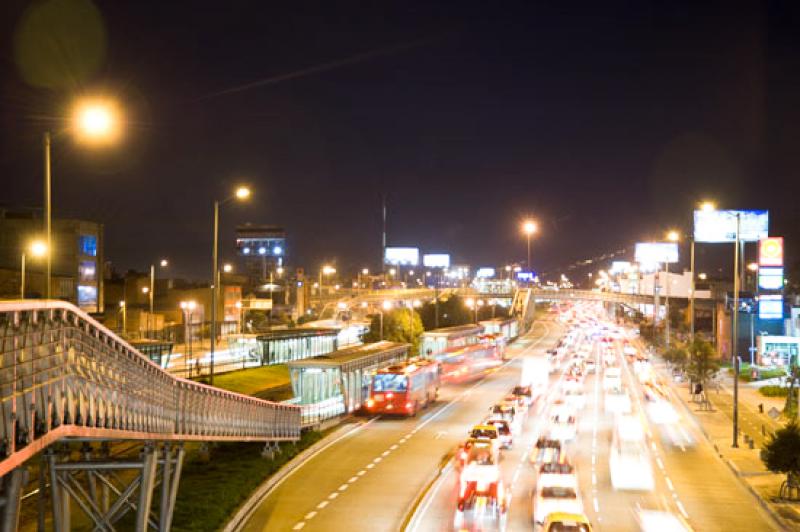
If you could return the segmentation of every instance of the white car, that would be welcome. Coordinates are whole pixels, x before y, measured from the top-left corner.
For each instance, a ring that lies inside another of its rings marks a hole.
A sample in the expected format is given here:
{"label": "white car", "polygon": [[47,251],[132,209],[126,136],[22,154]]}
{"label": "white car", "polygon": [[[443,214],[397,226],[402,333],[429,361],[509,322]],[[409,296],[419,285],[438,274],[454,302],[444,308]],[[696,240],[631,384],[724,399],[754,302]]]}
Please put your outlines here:
{"label": "white car", "polygon": [[570,387],[564,391],[564,399],[566,404],[572,406],[576,410],[581,410],[585,407],[586,401],[585,393],[581,387]]}
{"label": "white car", "polygon": [[617,389],[613,390],[608,390],[605,395],[605,399],[604,404],[606,413],[615,414],[630,414],[632,411],[632,404],[629,394],[623,389]]}
{"label": "white car", "polygon": [[549,438],[563,442],[574,440],[577,433],[577,423],[575,413],[562,410],[555,413],[551,418],[549,429]]}
{"label": "white car", "polygon": [[678,517],[671,513],[662,511],[639,509],[637,516],[641,531],[644,532],[691,532],[691,528],[683,521]]}
{"label": "white car", "polygon": [[541,474],[538,479],[533,497],[533,521],[538,524],[543,524],[549,514],[557,513],[583,514],[583,504],[579,493],[577,477],[573,474]]}
{"label": "white car", "polygon": [[611,449],[609,451],[609,467],[612,486],[616,490],[651,491],[655,488],[651,461],[645,439],[644,431],[640,421],[636,416],[628,415],[622,415],[617,418],[616,425],[613,433]]}
{"label": "white car", "polygon": [[507,420],[499,418],[491,418],[486,420],[485,425],[491,425],[497,428],[500,445],[502,449],[511,449],[513,445],[513,438],[511,425]]}
{"label": "white car", "polygon": [[585,370],[587,374],[595,373],[596,371],[596,364],[594,360],[589,359],[585,361]]}

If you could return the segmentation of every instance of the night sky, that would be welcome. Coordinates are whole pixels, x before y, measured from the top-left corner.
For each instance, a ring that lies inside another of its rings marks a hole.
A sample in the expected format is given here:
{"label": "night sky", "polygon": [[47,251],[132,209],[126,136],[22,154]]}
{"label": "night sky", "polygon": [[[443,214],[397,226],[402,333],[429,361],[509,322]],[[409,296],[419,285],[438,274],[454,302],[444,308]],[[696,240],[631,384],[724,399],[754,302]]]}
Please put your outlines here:
{"label": "night sky", "polygon": [[65,131],[57,135],[53,153],[54,213],[105,222],[108,258],[118,270],[144,268],[158,257],[170,257],[175,275],[204,277],[210,269],[212,200],[226,196],[239,181],[252,184],[255,196],[250,205],[226,205],[222,220],[223,259],[232,256],[234,224],[246,222],[283,224],[289,233],[290,262],[316,272],[321,260],[335,261],[340,269],[378,266],[380,250],[380,194],[388,193],[389,243],[452,253],[456,259],[477,266],[524,259],[525,249],[518,222],[528,213],[540,221],[542,231],[533,244],[535,269],[555,272],[576,260],[604,254],[682,224],[688,231],[693,203],[708,196],[726,208],[770,208],[773,234],[789,236],[787,253],[795,258],[800,232],[797,186],[800,163],[800,18],[796,2],[424,2],[347,2],[97,1],[103,47],[90,42],[91,11],[86,0],[59,0],[55,6],[89,14],[54,18],[60,25],[80,20],[80,28],[46,30],[48,53],[36,55],[25,48],[26,1],[4,0],[0,13],[2,36],[2,105],[0,109],[0,205],[41,205],[41,132],[62,129],[68,103],[78,93],[114,94],[126,109],[126,137],[114,149],[92,150],[76,145]]}

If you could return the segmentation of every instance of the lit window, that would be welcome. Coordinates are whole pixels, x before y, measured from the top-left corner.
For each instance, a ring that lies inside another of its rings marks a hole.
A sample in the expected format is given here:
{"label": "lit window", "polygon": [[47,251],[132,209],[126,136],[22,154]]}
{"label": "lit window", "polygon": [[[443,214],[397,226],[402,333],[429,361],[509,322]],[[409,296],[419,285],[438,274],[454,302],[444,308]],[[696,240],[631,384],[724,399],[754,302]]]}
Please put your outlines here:
{"label": "lit window", "polygon": [[79,238],[79,250],[80,254],[88,256],[97,256],[97,237],[93,235],[81,235]]}

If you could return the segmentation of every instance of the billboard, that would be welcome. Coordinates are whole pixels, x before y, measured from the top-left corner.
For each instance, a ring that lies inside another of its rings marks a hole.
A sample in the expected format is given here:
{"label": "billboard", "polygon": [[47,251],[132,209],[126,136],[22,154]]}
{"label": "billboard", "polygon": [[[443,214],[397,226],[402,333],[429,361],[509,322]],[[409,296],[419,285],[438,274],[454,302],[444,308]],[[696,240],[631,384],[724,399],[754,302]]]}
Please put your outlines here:
{"label": "billboard", "polygon": [[612,265],[610,269],[609,268],[609,273],[614,274],[618,274],[628,272],[631,268],[631,263],[628,261],[612,261]]}
{"label": "billboard", "polygon": [[759,311],[758,318],[764,320],[774,320],[783,319],[783,297],[780,295],[760,295],[758,305]]}
{"label": "billboard", "polygon": [[759,266],[783,266],[783,237],[772,237],[761,239],[759,243]]}
{"label": "billboard", "polygon": [[775,267],[761,267],[758,272],[758,285],[760,289],[769,290],[781,290],[784,286],[784,269]]}
{"label": "billboard", "polygon": [[694,238],[696,242],[717,243],[736,242],[737,213],[739,218],[739,241],[754,242],[766,238],[768,234],[769,220],[768,211],[764,210],[737,211],[733,210],[694,210]]}
{"label": "billboard", "polygon": [[449,268],[450,264],[450,254],[424,254],[423,257],[423,266],[430,268]]}
{"label": "billboard", "polygon": [[480,267],[476,273],[476,277],[481,278],[493,278],[495,275],[495,268],[489,267]]}
{"label": "billboard", "polygon": [[419,249],[414,247],[387,247],[385,250],[384,262],[386,264],[398,266],[417,266],[419,262]]}
{"label": "billboard", "polygon": [[673,263],[678,262],[678,244],[671,242],[651,242],[649,243],[637,243],[635,247],[635,259],[637,263],[649,265],[664,263]]}

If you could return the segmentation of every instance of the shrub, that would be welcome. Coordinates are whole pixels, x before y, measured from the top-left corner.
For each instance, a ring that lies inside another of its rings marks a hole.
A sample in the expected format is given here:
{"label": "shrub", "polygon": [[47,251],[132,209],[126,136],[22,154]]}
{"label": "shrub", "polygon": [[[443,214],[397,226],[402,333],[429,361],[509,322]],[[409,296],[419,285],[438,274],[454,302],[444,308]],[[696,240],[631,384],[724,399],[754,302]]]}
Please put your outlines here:
{"label": "shrub", "polygon": [[788,397],[788,388],[776,385],[767,385],[759,388],[759,393],[766,397]]}

